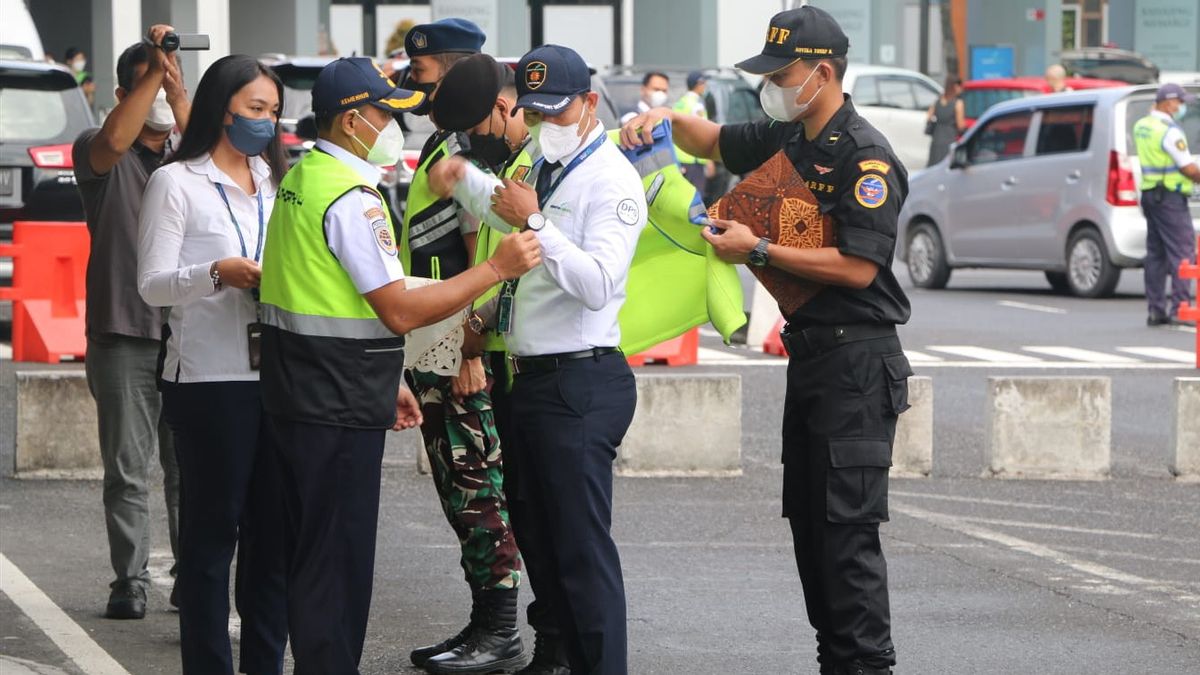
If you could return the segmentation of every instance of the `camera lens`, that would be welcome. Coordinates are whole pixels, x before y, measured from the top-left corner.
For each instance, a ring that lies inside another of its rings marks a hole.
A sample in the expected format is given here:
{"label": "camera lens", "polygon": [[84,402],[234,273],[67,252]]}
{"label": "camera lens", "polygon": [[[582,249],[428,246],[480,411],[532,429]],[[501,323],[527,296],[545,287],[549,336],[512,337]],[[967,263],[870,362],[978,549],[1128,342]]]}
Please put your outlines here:
{"label": "camera lens", "polygon": [[171,52],[177,50],[180,45],[180,40],[178,34],[174,32],[167,32],[162,39],[160,45],[163,50],[167,52]]}

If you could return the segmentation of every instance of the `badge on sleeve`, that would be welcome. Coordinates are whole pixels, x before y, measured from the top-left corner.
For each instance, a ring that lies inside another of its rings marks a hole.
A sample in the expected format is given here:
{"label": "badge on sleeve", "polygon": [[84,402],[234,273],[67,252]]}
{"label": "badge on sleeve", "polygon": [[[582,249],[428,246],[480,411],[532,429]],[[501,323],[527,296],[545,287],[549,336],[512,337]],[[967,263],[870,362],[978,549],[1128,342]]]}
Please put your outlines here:
{"label": "badge on sleeve", "polygon": [[384,213],[380,207],[372,207],[363,213],[368,220],[373,231],[376,242],[379,246],[387,255],[392,256],[397,255],[397,249],[391,229],[388,225]]}
{"label": "badge on sleeve", "polygon": [[877,174],[865,174],[856,182],[854,194],[858,203],[865,208],[874,209],[881,206],[886,202],[888,195],[887,185],[883,177]]}
{"label": "badge on sleeve", "polygon": [[628,225],[632,226],[637,224],[640,216],[640,209],[635,201],[627,198],[619,202],[616,208],[617,215],[620,221]]}
{"label": "badge on sleeve", "polygon": [[886,175],[891,169],[890,165],[885,161],[874,159],[870,159],[857,163],[862,172],[873,171]]}
{"label": "badge on sleeve", "polygon": [[1179,151],[1187,151],[1187,145],[1186,141],[1182,138],[1181,138],[1176,141],[1176,146]]}

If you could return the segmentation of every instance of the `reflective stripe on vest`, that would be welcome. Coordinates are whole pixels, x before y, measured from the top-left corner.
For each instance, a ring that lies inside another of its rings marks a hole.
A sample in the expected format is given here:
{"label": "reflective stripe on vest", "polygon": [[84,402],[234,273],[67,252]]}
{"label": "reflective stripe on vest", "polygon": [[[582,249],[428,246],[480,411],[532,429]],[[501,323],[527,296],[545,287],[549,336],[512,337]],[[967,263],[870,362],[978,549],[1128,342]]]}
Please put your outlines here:
{"label": "reflective stripe on vest", "polygon": [[1188,193],[1193,190],[1193,183],[1177,167],[1175,161],[1163,146],[1167,131],[1176,126],[1152,114],[1140,119],[1134,126],[1133,133],[1141,168],[1142,177],[1140,189],[1144,192],[1161,186],[1170,191]]}
{"label": "reflective stripe on vest", "polygon": [[301,314],[288,311],[273,305],[263,304],[262,309],[262,322],[292,333],[315,337],[329,337],[362,340],[384,339],[397,337],[376,318],[366,319],[333,317]]}
{"label": "reflective stripe on vest", "polygon": [[[493,255],[504,234],[482,223],[477,240],[474,264],[482,264]],[[503,172],[503,177],[528,182],[532,177],[532,158],[522,147]],[[494,331],[489,331],[485,337],[484,351],[503,352],[507,349],[502,335]],[[483,306],[499,293],[502,284],[496,284],[475,301],[472,308],[477,309]]]}
{"label": "reflective stripe on vest", "polygon": [[[414,173],[408,194],[400,242],[401,260],[407,274],[414,274],[427,265],[432,268],[439,266],[420,254],[420,249],[430,246],[445,237],[458,234],[460,230],[457,206],[452,199],[442,199],[432,191],[429,185],[429,171],[432,165],[443,158],[456,155],[462,152],[463,148],[458,133],[437,132],[445,137],[421,162]],[[421,265],[414,265],[414,252],[418,253]],[[451,270],[455,273],[462,270]]]}

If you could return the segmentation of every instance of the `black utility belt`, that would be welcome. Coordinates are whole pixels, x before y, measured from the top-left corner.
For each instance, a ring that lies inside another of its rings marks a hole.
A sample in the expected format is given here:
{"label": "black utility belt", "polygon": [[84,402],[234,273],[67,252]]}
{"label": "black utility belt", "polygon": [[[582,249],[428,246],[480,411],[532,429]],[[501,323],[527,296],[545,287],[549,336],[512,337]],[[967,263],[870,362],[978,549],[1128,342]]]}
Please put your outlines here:
{"label": "black utility belt", "polygon": [[616,347],[601,347],[573,352],[528,357],[509,356],[509,360],[514,374],[521,374],[556,371],[567,363],[589,358],[598,359],[599,357],[615,353],[620,353],[620,349]]}
{"label": "black utility belt", "polygon": [[888,324],[871,324],[861,323],[826,326],[816,326],[800,329],[787,324],[781,332],[782,341],[790,356],[800,358],[813,356],[828,352],[842,345],[853,342],[897,336],[895,325]]}

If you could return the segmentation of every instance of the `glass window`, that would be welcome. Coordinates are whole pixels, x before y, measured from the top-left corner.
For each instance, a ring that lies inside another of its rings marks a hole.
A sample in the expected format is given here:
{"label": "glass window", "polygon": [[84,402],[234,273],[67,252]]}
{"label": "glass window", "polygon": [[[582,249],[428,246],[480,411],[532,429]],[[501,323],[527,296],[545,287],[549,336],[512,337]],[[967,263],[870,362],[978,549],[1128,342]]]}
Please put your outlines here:
{"label": "glass window", "polygon": [[912,80],[913,88],[916,101],[917,109],[922,110],[927,110],[939,99],[940,93],[926,82],[919,80]]}
{"label": "glass window", "polygon": [[910,81],[906,78],[880,78],[878,84],[880,105],[887,107],[909,110],[917,108]]}
{"label": "glass window", "polygon": [[[1138,120],[1150,113],[1154,100],[1152,94],[1130,97],[1126,103],[1126,137],[1126,154],[1136,157],[1137,153],[1133,135],[1133,128]],[[1189,106],[1187,114],[1184,119],[1177,122],[1184,131],[1189,150],[1194,155],[1200,155],[1200,105]],[[1189,87],[1188,91],[1193,94],[1199,93],[1196,88]]]}
{"label": "glass window", "polygon": [[1015,89],[971,89],[963,92],[962,97],[964,101],[965,117],[972,119],[977,119],[983,115],[987,109],[1000,102],[1034,95],[1040,93],[1031,90]]}
{"label": "glass window", "polygon": [[67,131],[68,113],[63,92],[26,89],[0,88],[0,141],[7,142],[15,141],[46,142],[57,140]]}
{"label": "glass window", "polygon": [[1031,112],[1021,112],[1000,117],[989,121],[984,128],[971,139],[968,149],[968,163],[973,164],[983,164],[1019,158],[1023,156],[1031,118]]}
{"label": "glass window", "polygon": [[1078,152],[1087,150],[1092,130],[1093,110],[1092,105],[1066,108],[1058,108],[1043,111],[1036,149],[1038,155]]}
{"label": "glass window", "polygon": [[876,77],[872,76],[858,77],[855,83],[852,94],[855,104],[865,106],[880,105],[876,82]]}

